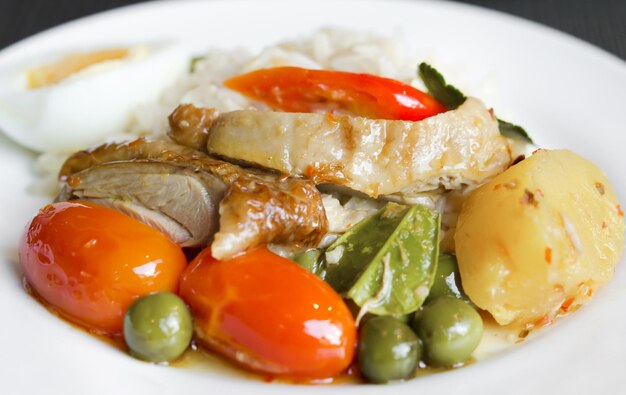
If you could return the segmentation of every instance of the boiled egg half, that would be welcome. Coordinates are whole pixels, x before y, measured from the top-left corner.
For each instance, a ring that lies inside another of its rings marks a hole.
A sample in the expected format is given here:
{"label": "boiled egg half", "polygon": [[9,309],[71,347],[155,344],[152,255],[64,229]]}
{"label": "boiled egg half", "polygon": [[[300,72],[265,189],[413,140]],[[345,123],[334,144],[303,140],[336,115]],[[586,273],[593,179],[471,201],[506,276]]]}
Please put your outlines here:
{"label": "boiled egg half", "polygon": [[0,129],[19,144],[39,152],[69,152],[90,146],[125,131],[132,119],[133,110],[140,104],[157,100],[164,88],[174,83],[186,70],[188,60],[180,47],[172,45],[148,45],[125,48],[110,48],[91,51],[67,53],[37,60],[33,59],[28,65],[0,71]]}

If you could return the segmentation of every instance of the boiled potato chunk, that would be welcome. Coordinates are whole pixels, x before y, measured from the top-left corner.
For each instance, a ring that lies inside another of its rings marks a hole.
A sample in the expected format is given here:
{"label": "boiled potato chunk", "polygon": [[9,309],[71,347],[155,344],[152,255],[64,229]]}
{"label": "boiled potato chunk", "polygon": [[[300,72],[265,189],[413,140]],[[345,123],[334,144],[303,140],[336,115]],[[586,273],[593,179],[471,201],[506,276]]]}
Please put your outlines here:
{"label": "boiled potato chunk", "polygon": [[470,299],[479,307],[491,313],[499,324],[530,324],[549,321],[560,312],[565,312],[586,302],[596,289],[602,286],[611,278],[624,246],[624,227],[623,214],[613,189],[603,172],[592,163],[567,150],[539,150],[530,157],[515,165],[471,193],[461,210],[455,235],[455,245],[463,287]]}

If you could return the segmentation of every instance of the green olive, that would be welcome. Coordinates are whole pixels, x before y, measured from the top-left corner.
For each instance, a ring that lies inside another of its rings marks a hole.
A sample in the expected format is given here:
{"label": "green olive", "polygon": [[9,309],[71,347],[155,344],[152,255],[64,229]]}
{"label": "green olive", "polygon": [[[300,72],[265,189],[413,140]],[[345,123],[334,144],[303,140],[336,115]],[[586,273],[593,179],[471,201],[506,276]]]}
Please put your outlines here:
{"label": "green olive", "polygon": [[406,324],[410,324],[411,319],[413,318],[413,314],[403,314],[399,315],[391,315],[395,318]]}
{"label": "green olive", "polygon": [[416,313],[413,323],[413,328],[423,342],[426,360],[429,365],[436,366],[453,366],[466,362],[470,357],[482,338],[483,324],[481,317],[471,305],[460,299],[448,296],[440,298],[426,305]]}
{"label": "green olive", "polygon": [[456,257],[450,254],[440,254],[438,260],[437,269],[435,274],[434,281],[429,293],[426,303],[432,302],[434,300],[444,296],[452,296],[461,299],[469,300],[462,289]]}
{"label": "green olive", "polygon": [[150,294],[139,298],[130,306],[125,315],[124,322],[124,338],[133,356],[147,361],[156,362],[170,361],[180,356],[187,348],[191,340],[193,329],[191,316],[184,302],[177,295],[167,292],[159,292]]}
{"label": "green olive", "polygon": [[391,316],[379,316],[370,318],[362,325],[359,335],[357,357],[359,368],[368,381],[379,383],[404,379],[410,376],[416,368],[421,357],[421,345],[418,338],[408,325]]}

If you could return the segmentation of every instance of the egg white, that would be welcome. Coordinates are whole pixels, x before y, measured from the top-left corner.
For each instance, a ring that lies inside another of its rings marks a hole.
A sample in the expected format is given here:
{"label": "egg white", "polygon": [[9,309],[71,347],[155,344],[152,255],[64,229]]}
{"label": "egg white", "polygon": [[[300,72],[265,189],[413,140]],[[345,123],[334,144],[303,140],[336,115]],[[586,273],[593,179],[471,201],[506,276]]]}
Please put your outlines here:
{"label": "egg white", "polygon": [[[0,129],[21,145],[39,152],[69,152],[96,144],[110,136],[124,131],[131,120],[133,110],[140,104],[157,100],[163,89],[174,83],[187,67],[188,60],[181,47],[170,45],[133,48],[128,58],[97,63],[55,84],[31,90],[27,89],[24,67],[2,72],[3,77],[0,81]],[[44,63],[33,59],[30,67]]]}

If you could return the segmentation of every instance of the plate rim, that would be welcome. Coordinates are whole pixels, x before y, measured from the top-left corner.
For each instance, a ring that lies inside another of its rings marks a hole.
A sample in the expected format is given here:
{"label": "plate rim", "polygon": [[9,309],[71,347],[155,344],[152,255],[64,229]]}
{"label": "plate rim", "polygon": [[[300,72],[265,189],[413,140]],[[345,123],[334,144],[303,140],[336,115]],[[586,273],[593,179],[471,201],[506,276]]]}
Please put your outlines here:
{"label": "plate rim", "polygon": [[[421,0],[421,2],[444,7],[452,6],[470,10],[481,14],[488,13],[490,18],[500,18],[510,19],[536,30],[542,30],[551,35],[564,40],[580,48],[580,52],[593,53],[595,57],[611,67],[614,67],[622,73],[626,79],[626,62],[605,50],[583,40],[545,25],[512,15],[470,4],[431,0]],[[65,29],[71,29],[80,24],[96,18],[110,17],[116,13],[136,12],[132,9],[150,8],[176,5],[186,3],[198,3],[202,0],[159,0],[153,2],[132,4],[94,14],[55,26],[21,40],[4,48],[0,52],[0,63],[7,56],[25,46],[30,45],[42,36],[46,36],[52,32]],[[236,386],[241,389],[251,389],[278,393],[281,386],[259,386],[257,381],[247,381],[250,385]],[[376,389],[371,386],[355,386],[350,390],[342,387],[341,392],[349,392],[353,391],[379,393],[381,386]],[[305,388],[288,386],[290,392],[294,388],[299,392],[310,392],[322,390],[328,392],[330,387]],[[346,3],[377,3],[383,6],[382,0],[340,0]],[[454,373],[461,373],[466,377],[468,372],[473,372],[475,366],[470,366]],[[393,0],[387,3],[405,3],[412,4],[416,2],[408,0]],[[222,0],[212,0],[207,2],[224,3],[229,3],[232,1]],[[275,3],[285,2],[280,0],[261,0],[267,3],[271,2]],[[417,386],[409,384],[401,386],[410,390]],[[253,3],[249,0],[234,0],[241,3]],[[498,359],[518,352],[512,352],[505,355],[498,355]],[[303,0],[302,3],[312,3],[308,0]],[[329,3],[333,0],[321,0]],[[624,256],[620,261],[624,262]],[[486,362],[481,362],[481,366]]]}

